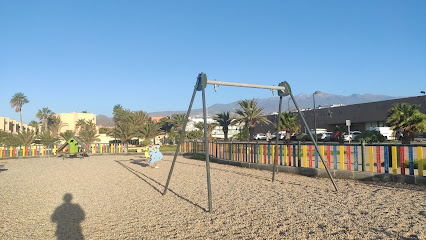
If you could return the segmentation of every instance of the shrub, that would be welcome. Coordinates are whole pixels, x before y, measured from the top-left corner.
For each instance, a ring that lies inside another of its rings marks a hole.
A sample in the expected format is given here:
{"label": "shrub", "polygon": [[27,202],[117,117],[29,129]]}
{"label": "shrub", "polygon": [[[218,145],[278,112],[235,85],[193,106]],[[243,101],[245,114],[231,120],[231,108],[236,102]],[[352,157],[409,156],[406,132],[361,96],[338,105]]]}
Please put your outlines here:
{"label": "shrub", "polygon": [[[414,169],[418,169],[418,160],[416,159],[412,161],[414,162],[413,163]],[[426,159],[422,159],[423,161],[423,169],[426,169]],[[409,161],[406,161],[405,164],[406,168],[409,168]]]}
{"label": "shrub", "polygon": [[381,132],[368,130],[364,132],[355,137],[354,141],[370,143],[384,142],[387,139],[380,133]]}

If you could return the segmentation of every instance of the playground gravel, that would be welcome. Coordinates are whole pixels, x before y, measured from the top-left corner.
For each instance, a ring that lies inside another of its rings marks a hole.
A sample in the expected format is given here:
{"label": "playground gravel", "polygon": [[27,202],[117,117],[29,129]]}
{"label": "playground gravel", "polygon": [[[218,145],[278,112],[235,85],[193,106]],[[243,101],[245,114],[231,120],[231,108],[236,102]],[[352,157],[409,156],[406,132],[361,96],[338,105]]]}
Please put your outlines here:
{"label": "playground gravel", "polygon": [[[87,239],[426,239],[426,190],[424,186],[390,183],[364,182],[336,179],[340,191],[336,193],[329,179],[277,173],[275,182],[271,182],[271,172],[211,163],[213,213],[208,212],[205,162],[178,156],[167,195],[162,195],[171,164],[172,156],[165,156],[157,169],[150,167],[142,155],[98,155],[79,159],[45,158],[1,159],[0,164],[5,166],[0,172],[0,239]],[[68,194],[72,195],[71,203],[66,203],[63,199]]]}

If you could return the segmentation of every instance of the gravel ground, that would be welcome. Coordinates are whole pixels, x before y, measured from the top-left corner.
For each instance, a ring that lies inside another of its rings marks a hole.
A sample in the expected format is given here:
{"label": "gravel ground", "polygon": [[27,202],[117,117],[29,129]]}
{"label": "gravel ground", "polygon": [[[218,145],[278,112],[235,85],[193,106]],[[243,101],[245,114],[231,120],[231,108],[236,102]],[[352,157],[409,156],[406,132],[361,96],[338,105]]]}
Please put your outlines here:
{"label": "gravel ground", "polygon": [[78,239],[83,236],[87,239],[406,239],[426,239],[426,188],[422,186],[389,183],[363,182],[335,179],[341,191],[336,193],[329,179],[277,173],[275,183],[270,182],[271,172],[248,169],[211,163],[213,214],[208,213],[205,162],[179,157],[173,174],[169,192],[164,197],[162,194],[173,156],[166,156],[159,163],[159,169],[150,168],[142,155],[91,156],[83,159],[41,158],[0,160],[6,170],[0,171],[0,239]]}

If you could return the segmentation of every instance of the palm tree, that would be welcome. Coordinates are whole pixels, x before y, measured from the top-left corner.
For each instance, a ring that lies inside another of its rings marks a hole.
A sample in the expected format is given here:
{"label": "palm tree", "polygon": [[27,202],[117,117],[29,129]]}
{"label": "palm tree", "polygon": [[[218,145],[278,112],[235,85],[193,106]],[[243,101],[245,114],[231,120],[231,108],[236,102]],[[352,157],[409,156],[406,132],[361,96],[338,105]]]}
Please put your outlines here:
{"label": "palm tree", "polygon": [[228,141],[228,135],[229,125],[231,125],[234,123],[234,119],[231,117],[230,116],[230,112],[228,111],[226,112],[225,112],[217,114],[216,115],[213,119],[218,122],[218,125],[221,126],[224,134],[224,140],[225,142]]}
{"label": "palm tree", "polygon": [[40,141],[43,145],[48,146],[50,146],[56,144],[58,142],[58,138],[57,138],[49,131],[44,131],[39,134]]}
{"label": "palm tree", "polygon": [[60,132],[63,126],[64,127],[69,125],[67,123],[62,122],[60,117],[58,116],[52,116],[52,117],[48,119],[49,125],[49,129],[55,137],[58,137]]}
{"label": "palm tree", "polygon": [[164,117],[162,118],[161,118],[159,123],[160,125],[160,129],[166,133],[164,134],[168,134],[171,130],[173,128],[173,124],[171,122],[169,117]]}
{"label": "palm tree", "polygon": [[18,133],[17,137],[20,141],[23,146],[28,146],[32,144],[36,138],[38,136],[32,131],[23,131],[19,133]]}
{"label": "palm tree", "polygon": [[238,101],[238,103],[242,109],[236,110],[235,113],[241,117],[237,117],[235,121],[240,124],[244,123],[247,128],[248,128],[249,132],[250,141],[252,141],[254,136],[255,125],[258,124],[271,124],[271,120],[270,122],[266,117],[262,115],[263,108],[257,106],[257,101],[254,99],[250,100],[246,99],[247,100],[242,100]]}
{"label": "palm tree", "polygon": [[37,118],[39,118],[44,126],[42,127],[44,128],[43,131],[46,131],[48,128],[47,129],[48,119],[52,117],[55,113],[51,111],[51,110],[46,107],[46,108],[39,109],[36,115]]}
{"label": "palm tree", "polygon": [[61,138],[65,141],[67,141],[71,138],[75,136],[75,132],[71,130],[67,130],[64,132],[59,134]]}
{"label": "palm tree", "polygon": [[111,130],[108,135],[112,137],[116,137],[120,139],[122,143],[127,143],[137,134],[137,130],[133,128],[132,127],[129,122],[119,122],[114,129]]}
{"label": "palm tree", "polygon": [[142,126],[140,130],[140,135],[141,133],[142,138],[148,139],[153,138],[157,136],[160,130],[159,124],[156,124],[158,123],[152,121],[148,121]]}
{"label": "palm tree", "polygon": [[29,101],[25,95],[21,92],[19,92],[15,94],[10,101],[11,108],[15,108],[15,112],[19,112],[20,117],[20,121],[21,125],[20,130],[22,132],[23,127],[21,109],[22,111],[22,106],[27,103],[29,103]]}
{"label": "palm tree", "polygon": [[96,129],[90,128],[89,128],[79,133],[79,137],[83,142],[87,144],[91,144],[97,141],[100,141],[99,136],[96,131]]}
{"label": "palm tree", "polygon": [[78,119],[76,123],[75,128],[76,132],[80,132],[86,124],[86,119]]}
{"label": "palm tree", "polygon": [[37,121],[33,120],[28,124],[28,125],[34,128],[35,129],[35,133],[38,134],[39,132],[39,123]]}
{"label": "palm tree", "polygon": [[333,133],[337,134],[337,139],[339,143],[344,143],[343,133],[348,130],[347,129],[346,126],[342,125],[336,125],[333,131]]}
{"label": "palm tree", "polygon": [[421,113],[418,105],[411,105],[404,103],[396,104],[389,110],[389,115],[386,122],[393,130],[401,130],[403,135],[402,140],[402,144],[408,144],[414,139],[416,135],[424,131],[426,127],[426,115]]}
{"label": "palm tree", "polygon": [[100,140],[98,137],[100,136],[97,134],[96,125],[92,120],[85,120],[81,121],[80,122],[81,118],[78,123],[80,123],[79,128],[78,126],[79,130],[78,136],[84,143],[89,144],[93,143]]}
{"label": "palm tree", "polygon": [[300,125],[297,118],[297,114],[294,114],[290,112],[284,112],[286,113],[281,113],[280,120],[280,129],[286,131],[285,139],[288,143],[290,140],[291,136],[291,132],[295,132],[299,130],[300,130]]}
{"label": "palm tree", "polygon": [[[212,133],[216,126],[218,126],[218,124],[214,122],[215,123],[207,123],[207,130],[208,138],[211,139],[212,139]],[[194,127],[203,132],[204,132],[204,122],[198,122],[194,124]]]}
{"label": "palm tree", "polygon": [[183,125],[186,115],[187,114],[173,114],[171,117],[170,121],[173,125],[175,129],[175,130],[179,130],[179,131],[183,129]]}

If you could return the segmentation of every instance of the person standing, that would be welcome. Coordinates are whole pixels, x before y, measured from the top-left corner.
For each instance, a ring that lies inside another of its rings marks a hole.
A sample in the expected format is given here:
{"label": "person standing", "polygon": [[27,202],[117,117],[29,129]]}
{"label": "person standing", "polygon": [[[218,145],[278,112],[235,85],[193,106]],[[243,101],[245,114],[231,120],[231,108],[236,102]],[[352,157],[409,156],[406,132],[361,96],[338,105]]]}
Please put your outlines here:
{"label": "person standing", "polygon": [[272,136],[269,130],[268,131],[266,135],[266,139],[268,143],[271,141]]}

